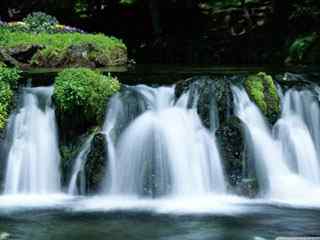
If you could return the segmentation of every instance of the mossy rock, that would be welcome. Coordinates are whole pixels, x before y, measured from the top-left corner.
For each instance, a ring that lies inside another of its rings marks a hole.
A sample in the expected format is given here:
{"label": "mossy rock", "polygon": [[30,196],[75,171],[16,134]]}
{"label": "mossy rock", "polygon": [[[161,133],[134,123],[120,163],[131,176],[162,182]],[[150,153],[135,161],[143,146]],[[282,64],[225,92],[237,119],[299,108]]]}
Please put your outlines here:
{"label": "mossy rock", "polygon": [[98,192],[105,177],[107,169],[107,142],[104,134],[99,133],[94,136],[91,144],[91,148],[86,160],[86,163],[84,168],[86,179],[86,193],[90,194]]}
{"label": "mossy rock", "polygon": [[0,60],[10,65],[22,68],[32,68],[30,67],[43,68],[84,67],[106,67],[110,66],[123,65],[127,64],[127,49],[124,43],[120,40],[113,37],[108,37],[102,34],[61,33],[50,34],[43,32],[39,33],[15,32],[5,31],[0,29]]}
{"label": "mossy rock", "polygon": [[104,118],[107,103],[109,98],[114,94],[120,90],[120,84],[118,80],[110,75],[106,76],[103,75],[98,72],[84,68],[69,68],[71,69],[66,69],[58,74],[55,81],[53,98],[56,108],[56,112],[58,123],[60,130],[60,136],[64,142],[65,141],[85,133],[89,129],[101,125]]}
{"label": "mossy rock", "polygon": [[261,111],[266,117],[271,124],[275,123],[280,113],[280,98],[278,95],[275,83],[270,75],[266,75],[268,74],[261,72],[255,75],[251,75],[245,80],[244,85],[249,96],[251,100],[255,102],[258,107]]}

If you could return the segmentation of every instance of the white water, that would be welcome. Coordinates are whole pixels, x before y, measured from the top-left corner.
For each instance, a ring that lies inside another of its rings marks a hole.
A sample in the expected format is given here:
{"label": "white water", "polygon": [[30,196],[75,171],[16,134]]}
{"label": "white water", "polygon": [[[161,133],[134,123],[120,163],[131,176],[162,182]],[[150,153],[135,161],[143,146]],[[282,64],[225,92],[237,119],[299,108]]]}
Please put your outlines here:
{"label": "white water", "polygon": [[[91,143],[94,135],[90,135],[83,145],[81,150],[77,156],[75,160],[70,182],[68,188],[68,194],[73,195],[81,194],[85,193],[85,188],[84,190],[85,184],[85,175],[83,170],[85,162],[86,159],[89,153],[91,148]],[[80,182],[80,186],[77,186],[78,177]]]}
{"label": "white water", "polygon": [[60,160],[54,109],[51,106],[51,96],[53,91],[53,87],[39,87],[37,88],[25,88],[23,91],[23,104],[16,115],[13,118],[13,124],[12,143],[7,160],[7,167],[5,181],[5,194],[41,194],[56,193],[60,192],[60,181],[59,164]]}
{"label": "white water", "polygon": [[[110,177],[106,179],[109,193],[117,195],[129,195],[158,197],[159,196],[195,196],[211,193],[225,193],[225,187],[223,171],[214,136],[203,127],[195,109],[186,109],[186,96],[183,97],[174,105],[174,88],[165,87],[153,88],[141,85],[133,88],[144,97],[147,103],[148,109],[134,120],[124,131],[114,146],[110,162]],[[107,118],[105,126],[113,126],[114,122]],[[110,127],[106,135],[110,136]],[[121,107],[118,101],[115,106]],[[108,142],[113,140],[109,137]],[[110,157],[110,146],[109,148],[109,159]]]}
{"label": "white water", "polygon": [[255,163],[259,183],[262,189],[262,193],[263,197],[284,200],[311,200],[315,200],[320,196],[319,179],[319,161],[317,157],[316,147],[307,126],[303,119],[302,111],[307,109],[302,108],[300,112],[293,110],[291,100],[300,101],[293,96],[291,89],[286,93],[283,100],[282,105],[283,112],[281,117],[275,125],[273,135],[262,114],[256,106],[249,98],[245,90],[237,87],[233,87],[234,100],[238,117],[243,121],[247,128],[247,143],[250,147],[249,151]]}

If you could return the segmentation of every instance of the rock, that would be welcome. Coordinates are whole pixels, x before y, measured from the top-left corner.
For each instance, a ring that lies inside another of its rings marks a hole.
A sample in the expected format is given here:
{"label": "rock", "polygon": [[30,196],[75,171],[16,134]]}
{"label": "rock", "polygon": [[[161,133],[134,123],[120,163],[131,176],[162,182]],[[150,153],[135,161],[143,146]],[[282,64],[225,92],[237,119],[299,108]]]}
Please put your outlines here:
{"label": "rock", "polygon": [[42,46],[36,45],[21,45],[19,46],[7,49],[0,49],[0,60],[10,66],[15,66],[23,68],[27,68],[30,64],[33,57],[41,48],[42,50]]}
{"label": "rock", "polygon": [[34,44],[30,45],[22,45],[12,48],[8,49],[8,54],[9,52],[10,56],[17,60],[19,62],[25,64],[29,64],[32,58],[36,52],[42,49],[43,49],[43,47],[39,45],[35,45]]}
{"label": "rock", "polygon": [[204,125],[205,126],[210,129],[216,129],[220,124],[224,122],[227,117],[231,115],[232,110],[233,106],[233,100],[232,94],[230,88],[230,82],[222,77],[214,78],[207,76],[203,76],[199,77],[193,77],[189,79],[178,82],[176,86],[175,92],[176,100],[185,92],[189,91],[189,95],[188,106],[190,108],[196,104],[197,111]]}
{"label": "rock", "polygon": [[2,62],[8,66],[11,67],[15,67],[13,66],[20,67],[25,67],[21,63],[11,56],[10,55],[7,51],[6,49],[1,49],[0,47],[0,62]]}
{"label": "rock", "polygon": [[91,149],[89,153],[88,154],[84,169],[86,178],[86,192],[90,194],[90,193],[94,193],[98,191],[104,178],[106,174],[107,168],[107,144],[106,139],[104,134],[100,133],[99,133],[94,136],[94,137],[91,144]]}
{"label": "rock", "polygon": [[231,185],[234,186],[240,183],[242,179],[244,171],[245,163],[244,164],[245,159],[244,152],[244,137],[243,126],[241,120],[234,116],[229,118],[217,129],[216,134],[220,148],[221,156],[224,162],[225,170],[227,176]]}
{"label": "rock", "polygon": [[63,61],[65,65],[70,66],[80,67],[81,66],[92,67],[96,67],[95,60],[96,59],[90,59],[90,58],[93,54],[94,53],[98,57],[99,53],[97,49],[94,44],[88,43],[82,43],[84,44],[71,45],[66,51]]}
{"label": "rock", "polygon": [[257,178],[245,178],[241,180],[241,181],[237,186],[236,193],[237,191],[237,193],[250,198],[255,198],[258,193],[258,183],[256,179]]}
{"label": "rock", "polygon": [[275,83],[270,75],[266,75],[268,74],[261,72],[255,75],[251,75],[245,80],[244,85],[249,96],[251,100],[255,102],[258,107],[261,111],[266,117],[271,124],[275,123],[279,116],[280,112],[280,98],[278,95]]}

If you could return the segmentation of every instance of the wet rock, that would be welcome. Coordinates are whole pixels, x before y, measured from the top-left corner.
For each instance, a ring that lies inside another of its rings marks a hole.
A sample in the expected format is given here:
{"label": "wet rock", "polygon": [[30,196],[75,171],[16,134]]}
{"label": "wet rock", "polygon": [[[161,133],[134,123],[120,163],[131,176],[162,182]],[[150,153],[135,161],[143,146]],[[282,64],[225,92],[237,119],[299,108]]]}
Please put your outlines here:
{"label": "wet rock", "polygon": [[238,194],[251,198],[255,198],[258,193],[258,183],[256,179],[257,178],[245,178],[241,180],[241,181],[238,185],[236,191]]}
{"label": "wet rock", "polygon": [[199,77],[193,77],[189,79],[178,82],[176,86],[175,93],[177,99],[184,93],[189,91],[189,95],[188,106],[190,108],[195,106],[200,117],[204,125],[205,126],[210,129],[216,129],[220,124],[224,122],[227,117],[231,115],[232,110],[233,106],[233,99],[230,87],[230,81],[228,81],[223,77],[216,77],[203,76]]}
{"label": "wet rock", "polygon": [[230,186],[234,186],[240,183],[243,176],[245,164],[244,148],[244,138],[243,125],[240,119],[234,116],[229,118],[217,129],[216,134],[220,148],[221,156],[224,162],[225,172],[228,178]]}
{"label": "wet rock", "polygon": [[89,153],[88,154],[84,169],[85,173],[86,183],[86,192],[90,194],[91,193],[96,193],[99,189],[101,185],[106,174],[107,168],[107,144],[106,139],[104,134],[100,133],[99,133],[94,136],[94,137],[91,144],[91,148]]}

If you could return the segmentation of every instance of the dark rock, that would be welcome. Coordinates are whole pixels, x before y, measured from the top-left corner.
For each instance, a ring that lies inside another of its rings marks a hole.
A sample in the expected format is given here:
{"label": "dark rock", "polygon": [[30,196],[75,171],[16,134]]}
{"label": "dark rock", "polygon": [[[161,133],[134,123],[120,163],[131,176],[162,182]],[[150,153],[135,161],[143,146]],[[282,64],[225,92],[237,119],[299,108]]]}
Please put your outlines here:
{"label": "dark rock", "polygon": [[205,126],[210,129],[214,129],[224,122],[227,117],[230,116],[233,108],[233,99],[230,87],[230,81],[229,81],[223,77],[212,78],[207,76],[203,76],[199,77],[193,77],[189,79],[178,82],[176,86],[175,93],[177,99],[185,92],[189,91],[188,107],[192,107],[196,104],[197,111],[204,125]]}
{"label": "dark rock", "polygon": [[239,194],[250,198],[255,198],[258,193],[258,184],[257,179],[253,178],[245,178],[241,180],[241,181],[237,186],[237,187],[235,191]]}
{"label": "dark rock", "polygon": [[11,56],[19,62],[25,64],[29,64],[32,58],[36,52],[42,49],[43,49],[43,47],[38,45],[21,45],[16,47],[8,49],[8,51],[10,55]]}
{"label": "dark rock", "polygon": [[107,168],[107,144],[106,139],[104,134],[100,133],[99,133],[94,136],[94,137],[91,144],[91,148],[89,153],[88,154],[84,169],[86,178],[86,192],[90,194],[90,193],[94,193],[98,191],[104,178],[106,174]]}
{"label": "dark rock", "polygon": [[243,176],[245,164],[244,147],[244,138],[243,125],[240,119],[234,116],[229,118],[217,129],[216,134],[220,147],[221,156],[224,162],[225,171],[232,187],[240,183]]}
{"label": "dark rock", "polygon": [[8,53],[6,49],[1,49],[0,47],[0,62],[2,62],[6,64],[7,66],[12,67],[22,67],[22,68],[24,67],[23,64],[22,64],[14,58]]}

